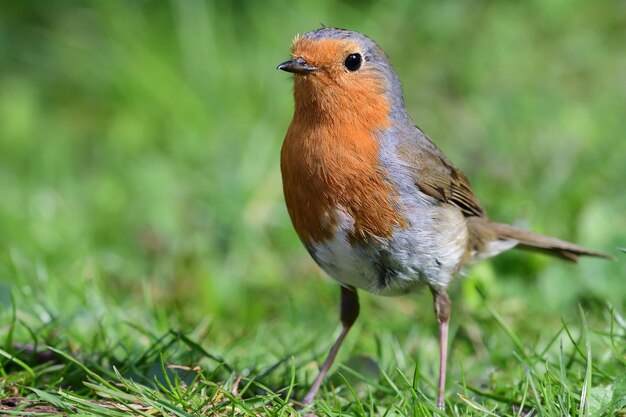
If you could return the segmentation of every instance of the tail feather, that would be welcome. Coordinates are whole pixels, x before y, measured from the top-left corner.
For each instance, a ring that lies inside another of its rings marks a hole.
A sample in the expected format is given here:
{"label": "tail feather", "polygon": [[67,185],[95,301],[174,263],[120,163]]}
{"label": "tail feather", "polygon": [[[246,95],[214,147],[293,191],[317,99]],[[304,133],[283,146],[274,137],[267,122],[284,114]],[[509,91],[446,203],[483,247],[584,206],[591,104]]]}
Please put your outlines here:
{"label": "tail feather", "polygon": [[500,238],[512,239],[518,241],[518,248],[544,252],[550,255],[556,256],[569,261],[577,262],[580,256],[585,256],[598,257],[608,259],[614,259],[611,255],[598,251],[588,249],[566,241],[551,237],[516,228],[509,225],[497,223],[491,223],[494,227],[496,232]]}
{"label": "tail feather", "polygon": [[491,222],[483,218],[474,218],[477,220],[467,223],[476,233],[475,235],[481,242],[476,242],[481,246],[491,240],[495,239],[505,241],[513,241],[517,242],[517,248],[541,252],[564,259],[568,261],[577,262],[580,256],[588,256],[609,259],[615,259],[611,255],[598,251],[588,249],[566,241],[517,228],[506,224]]}

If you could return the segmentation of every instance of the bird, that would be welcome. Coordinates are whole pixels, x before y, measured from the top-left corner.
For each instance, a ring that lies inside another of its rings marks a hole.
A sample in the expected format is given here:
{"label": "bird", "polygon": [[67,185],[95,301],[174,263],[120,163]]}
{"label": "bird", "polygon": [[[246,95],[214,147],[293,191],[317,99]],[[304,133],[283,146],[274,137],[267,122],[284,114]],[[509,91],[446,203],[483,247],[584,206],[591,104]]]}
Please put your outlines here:
{"label": "bird", "polygon": [[531,249],[574,262],[581,256],[612,258],[608,254],[490,220],[466,177],[412,120],[406,109],[400,80],[388,57],[377,43],[362,33],[333,27],[323,27],[295,37],[292,43],[290,59],[278,65],[277,69],[293,74],[294,113],[283,142],[280,159],[284,197],[291,222],[300,240],[319,267],[340,284],[340,317],[342,328],[302,403],[304,407],[313,402],[347,334],[359,315],[358,289],[384,296],[408,294],[428,287],[433,296],[434,311],[439,331],[439,375],[437,389],[437,407],[444,408],[451,299],[447,292],[448,285],[469,265],[513,248]]}

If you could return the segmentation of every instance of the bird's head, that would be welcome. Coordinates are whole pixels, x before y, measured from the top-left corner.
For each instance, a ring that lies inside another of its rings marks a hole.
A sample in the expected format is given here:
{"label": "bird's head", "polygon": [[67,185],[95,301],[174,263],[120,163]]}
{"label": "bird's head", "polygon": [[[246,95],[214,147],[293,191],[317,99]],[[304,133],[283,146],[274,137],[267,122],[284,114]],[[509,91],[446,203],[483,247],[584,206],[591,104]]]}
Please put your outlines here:
{"label": "bird's head", "polygon": [[369,112],[384,112],[386,117],[394,108],[404,112],[404,106],[400,82],[387,56],[375,42],[360,33],[336,28],[324,27],[296,37],[292,45],[292,59],[282,63],[276,68],[294,74],[296,110],[312,111],[324,116],[332,116],[341,111],[357,116],[366,117]]}

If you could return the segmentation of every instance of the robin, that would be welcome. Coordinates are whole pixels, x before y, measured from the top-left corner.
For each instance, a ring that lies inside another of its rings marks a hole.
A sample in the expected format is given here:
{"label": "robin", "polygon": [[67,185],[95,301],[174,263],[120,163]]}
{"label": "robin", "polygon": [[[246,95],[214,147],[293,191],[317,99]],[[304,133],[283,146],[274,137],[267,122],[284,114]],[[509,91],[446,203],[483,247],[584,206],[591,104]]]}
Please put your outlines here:
{"label": "robin", "polygon": [[304,400],[305,405],[312,402],[333,362],[344,339],[359,314],[358,289],[385,296],[407,294],[428,286],[434,297],[434,309],[440,333],[440,358],[437,405],[443,409],[447,358],[448,328],[451,306],[446,288],[465,266],[515,247],[539,251],[570,261],[576,261],[581,256],[611,258],[607,254],[587,249],[568,242],[490,221],[465,176],[412,121],[405,108],[400,80],[383,50],[373,41],[361,33],[336,28],[324,27],[294,38],[291,59],[282,63],[276,68],[294,74],[294,114],[282,147],[281,167],[285,200],[295,231],[314,260],[326,273],[341,284],[340,314],[342,329]]}

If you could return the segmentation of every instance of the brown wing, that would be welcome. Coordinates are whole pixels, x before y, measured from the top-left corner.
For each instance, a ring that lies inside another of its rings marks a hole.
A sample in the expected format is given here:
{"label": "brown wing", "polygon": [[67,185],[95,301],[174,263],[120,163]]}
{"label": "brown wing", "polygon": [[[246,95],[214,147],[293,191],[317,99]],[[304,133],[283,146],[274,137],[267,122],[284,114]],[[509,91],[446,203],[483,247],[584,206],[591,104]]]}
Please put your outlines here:
{"label": "brown wing", "polygon": [[407,142],[399,145],[397,149],[399,156],[414,172],[414,180],[417,187],[424,193],[439,200],[459,207],[466,217],[473,216],[486,217],[486,212],[471,189],[469,182],[462,172],[453,165],[446,157],[420,130],[419,142]]}

